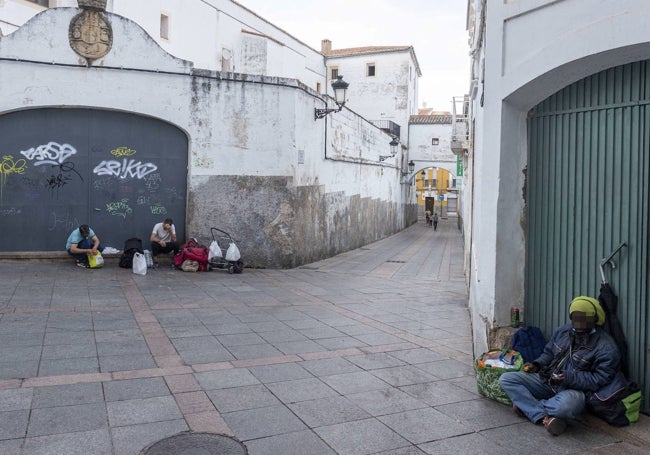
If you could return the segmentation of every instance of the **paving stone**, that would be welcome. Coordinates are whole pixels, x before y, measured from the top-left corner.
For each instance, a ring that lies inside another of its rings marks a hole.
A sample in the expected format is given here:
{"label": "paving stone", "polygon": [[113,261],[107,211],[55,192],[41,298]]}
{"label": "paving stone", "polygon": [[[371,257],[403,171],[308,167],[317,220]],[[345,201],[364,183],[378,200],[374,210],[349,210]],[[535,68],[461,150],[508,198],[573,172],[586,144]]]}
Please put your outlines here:
{"label": "paving stone", "polygon": [[273,345],[285,354],[298,354],[314,352],[320,352],[326,350],[323,346],[311,340],[305,340],[301,341],[277,342]]}
{"label": "paving stone", "polygon": [[104,403],[92,403],[80,405],[53,407],[32,409],[27,436],[32,437],[64,433],[68,433],[106,428],[108,423]]}
{"label": "paving stone", "polygon": [[442,360],[446,360],[447,356],[426,348],[417,348],[413,349],[393,351],[387,354],[409,364],[418,364],[432,362]]}
{"label": "paving stone", "polygon": [[102,356],[126,355],[133,354],[149,354],[150,352],[146,343],[143,339],[141,340],[115,341],[107,342],[97,342],[97,355]]}
{"label": "paving stone", "polygon": [[184,431],[188,430],[187,423],[182,419],[136,425],[132,425],[121,427],[111,429],[112,439],[115,455],[139,455],[142,449],[157,441]]}
{"label": "paving stone", "polygon": [[418,444],[473,432],[470,428],[456,421],[436,410],[432,408],[422,408],[378,417],[379,420],[413,443]]}
{"label": "paving stone", "polygon": [[473,367],[453,359],[449,359],[419,364],[417,365],[420,369],[441,379],[449,379],[473,375]]}
{"label": "paving stone", "polygon": [[279,342],[300,341],[304,341],[308,339],[306,337],[296,330],[290,329],[288,328],[283,330],[264,332],[259,333],[259,336],[263,338],[266,342],[274,344]]}
{"label": "paving stone", "polygon": [[[405,447],[391,450],[387,451],[383,451],[372,455],[426,455],[424,452],[415,446],[408,446],[410,447]],[[464,453],[462,452],[457,452],[454,451],[446,453]],[[479,454],[482,452],[477,452],[475,453]]]}
{"label": "paving stone", "polygon": [[126,371],[153,368],[157,366],[152,356],[148,354],[128,354],[130,355],[106,356],[99,357],[100,371],[105,372]]}
{"label": "paving stone", "polygon": [[355,338],[367,344],[372,346],[388,344],[392,344],[401,343],[405,342],[405,340],[396,336],[384,333],[370,333],[368,334],[364,334],[356,335]]}
{"label": "paving stone", "polygon": [[403,411],[428,407],[428,405],[422,401],[416,399],[396,388],[389,388],[387,389],[375,390],[347,395],[345,396],[362,409],[374,416],[379,416]]}
{"label": "paving stone", "polygon": [[209,390],[260,384],[260,381],[251,373],[246,369],[227,369],[229,370],[209,371],[210,372],[195,373],[196,378],[204,390]]}
{"label": "paving stone", "polygon": [[34,388],[32,404],[32,408],[41,408],[88,404],[91,403],[102,403],[104,399],[101,383],[80,383],[67,385],[40,387]]}
{"label": "paving stone", "polygon": [[302,420],[310,427],[312,428],[357,420],[365,419],[371,416],[345,397],[337,396],[336,396],[290,404],[289,408]]}
{"label": "paving stone", "polygon": [[4,362],[8,363],[13,362],[18,362],[24,360],[30,361],[31,360],[37,360],[40,358],[42,349],[41,346],[15,346],[11,347],[0,347],[0,358]]}
{"label": "paving stone", "polygon": [[31,407],[33,392],[33,388],[25,388],[23,389],[14,389],[0,390],[0,412],[23,410],[29,410]]}
{"label": "paving stone", "polygon": [[364,324],[356,323],[352,325],[348,325],[337,327],[337,331],[338,330],[347,335],[353,336],[358,335],[376,333],[380,333],[382,332],[378,329]]}
{"label": "paving stone", "polygon": [[436,382],[426,383],[400,387],[401,390],[416,398],[421,400],[432,406],[436,406],[445,404],[471,400],[476,398],[476,395],[445,381],[438,381]]}
{"label": "paving stone", "polygon": [[84,331],[82,332],[49,332],[45,334],[44,343],[46,345],[52,345],[73,344],[77,345],[82,344],[91,345],[95,345],[95,336],[93,331]]}
{"label": "paving stone", "polygon": [[231,346],[228,349],[235,358],[240,360],[247,359],[254,359],[280,356],[284,353],[269,344],[258,344],[254,345]]}
{"label": "paving stone", "polygon": [[372,390],[386,389],[391,387],[390,385],[367,372],[361,371],[362,372],[347,373],[322,377],[320,379],[341,394],[345,395]]}
{"label": "paving stone", "polygon": [[286,403],[290,403],[328,397],[338,396],[338,393],[320,380],[316,378],[304,379],[272,383],[267,384],[267,388],[282,401]]}
{"label": "paving stone", "polygon": [[43,359],[40,363],[38,374],[39,377],[47,376],[51,376],[77,374],[95,373],[99,372],[98,357],[84,357],[82,358],[50,359]]}
{"label": "paving stone", "polygon": [[106,403],[109,422],[112,427],[123,426],[178,419],[183,417],[172,395],[163,397],[157,397],[110,402]]}
{"label": "paving stone", "polygon": [[375,353],[371,354],[368,354],[346,357],[347,360],[364,369],[367,370],[393,367],[405,365],[404,362],[386,353]]}
{"label": "paving stone", "polygon": [[298,331],[308,338],[312,340],[327,338],[332,338],[345,336],[345,334],[329,326],[323,325],[324,326],[302,329]]}
{"label": "paving stone", "polygon": [[0,440],[0,453],[4,455],[23,455],[21,448],[23,441],[22,437],[21,439],[14,439]]}
{"label": "paving stone", "polygon": [[197,325],[195,326],[173,326],[165,327],[164,330],[169,338],[179,338],[192,337],[207,336],[211,335],[210,331],[203,325]]}
{"label": "paving stone", "polygon": [[58,454],[73,455],[112,455],[112,447],[111,440],[108,428],[96,430],[52,435],[29,438],[25,439],[25,445],[21,455],[54,455]]}
{"label": "paving stone", "polygon": [[344,358],[338,357],[333,357],[335,358],[304,361],[300,363],[302,367],[309,371],[317,377],[331,375],[345,373],[357,372],[362,371],[361,369]]}
{"label": "paving stone", "polygon": [[329,350],[333,350],[350,348],[355,347],[364,347],[369,345],[353,337],[346,336],[348,337],[343,337],[320,339],[317,342],[318,344]]}
{"label": "paving stone", "polygon": [[282,364],[266,365],[251,367],[247,369],[263,383],[278,382],[299,379],[313,378],[311,373],[303,368],[299,364],[293,363],[286,363]]}
{"label": "paving stone", "polygon": [[335,452],[330,448],[315,434],[311,431],[302,431],[252,440],[246,443],[249,455],[268,455],[272,454],[293,455],[335,455]]}
{"label": "paving stone", "polygon": [[28,419],[30,415],[30,411],[28,410],[20,410],[0,412],[0,440],[19,438],[24,437],[26,433],[28,424]]}
{"label": "paving stone", "polygon": [[152,378],[134,379],[104,382],[103,385],[106,402],[115,401],[119,401],[142,398],[148,398],[160,396],[166,396],[170,395],[170,391],[162,377],[156,377]]}
{"label": "paving stone", "polygon": [[282,404],[264,385],[250,385],[252,386],[235,387],[231,388],[211,390],[206,392],[219,412],[222,413],[265,407]]}
{"label": "paving stone", "polygon": [[254,439],[305,430],[308,428],[292,413],[285,406],[272,406],[270,407],[260,408],[226,413],[222,416],[237,438],[244,441]]}
{"label": "paving stone", "polygon": [[393,386],[402,386],[421,383],[431,382],[436,380],[439,378],[434,377],[411,365],[406,365],[404,366],[371,370],[372,374]]}
{"label": "paving stone", "polygon": [[265,340],[255,333],[250,332],[248,333],[235,334],[221,335],[217,335],[217,339],[223,346],[227,347],[245,345],[266,344]]}
{"label": "paving stone", "polygon": [[80,358],[97,356],[97,350],[95,344],[81,344],[59,345],[48,345],[43,347],[41,359],[57,359]]}
{"label": "paving stone", "polygon": [[211,334],[216,335],[221,335],[243,333],[249,333],[253,331],[246,324],[239,322],[235,323],[221,323],[211,324],[205,323],[205,327],[208,329]]}
{"label": "paving stone", "polygon": [[334,449],[337,454],[344,455],[359,455],[372,454],[383,451],[409,446],[409,442],[380,422],[375,419],[368,419],[364,420],[343,423],[329,426],[321,427],[314,430],[328,445]]}
{"label": "paving stone", "polygon": [[520,423],[522,418],[511,412],[503,412],[506,411],[511,411],[511,407],[496,402],[485,398],[478,398],[474,400],[438,406],[435,409],[455,420],[459,421],[478,432],[486,429]]}

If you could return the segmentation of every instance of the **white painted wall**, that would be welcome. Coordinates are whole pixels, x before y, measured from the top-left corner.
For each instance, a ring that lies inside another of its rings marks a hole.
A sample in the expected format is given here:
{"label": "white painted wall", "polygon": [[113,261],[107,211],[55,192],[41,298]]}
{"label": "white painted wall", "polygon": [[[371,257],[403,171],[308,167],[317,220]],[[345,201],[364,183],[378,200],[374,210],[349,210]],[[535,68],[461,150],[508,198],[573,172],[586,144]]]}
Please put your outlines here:
{"label": "white painted wall", "polygon": [[[350,84],[347,94],[348,99],[346,106],[369,120],[391,120],[401,126],[401,143],[408,144],[408,122],[409,116],[417,113],[418,75],[413,56],[409,50],[395,52],[388,52],[338,57],[328,57],[327,66],[338,66],[338,74],[343,76],[344,80]],[[376,76],[370,77],[366,76],[366,67],[368,63],[375,63]],[[331,86],[327,90],[331,92]]]}
{"label": "white painted wall", "polygon": [[[411,123],[409,126],[409,158],[415,162],[418,169],[431,166],[443,168],[455,176],[457,172],[456,165],[456,158],[451,149],[451,141],[452,127],[451,123],[437,124],[431,124]],[[432,145],[432,138],[439,138],[439,145]]]}
{"label": "white painted wall", "polygon": [[[464,225],[466,248],[469,252],[466,271],[470,277],[470,304],[474,327],[475,350],[479,353],[487,348],[487,333],[490,329],[508,324],[510,306],[521,306],[524,295],[525,240],[520,220],[524,212],[522,192],[527,153],[526,118],[528,110],[558,90],[589,75],[610,67],[650,58],[650,3],[646,0],[603,0],[595,8],[593,0],[538,0],[489,3],[489,11],[485,7],[485,0],[470,0],[470,40],[474,45],[472,75],[479,82],[478,91],[472,101],[471,120],[475,122],[474,140],[469,161],[471,169],[467,176],[472,179],[472,220]],[[480,23],[486,10],[485,27]]]}
{"label": "white painted wall", "polygon": [[[166,53],[136,24],[123,17],[109,14],[115,37],[111,51],[88,68],[80,63],[80,58],[69,46],[67,33],[62,33],[78,10],[71,8],[56,8],[36,16],[25,26],[10,35],[0,38],[0,113],[36,107],[77,106],[121,110],[163,119],[185,130],[189,137],[190,188],[195,178],[206,175],[290,176],[297,186],[319,183],[326,192],[340,192],[402,203],[402,188],[395,172],[383,172],[377,161],[378,154],[388,154],[390,150],[386,134],[347,110],[326,119],[314,120],[314,108],[323,106],[316,93],[305,89],[294,79],[222,74],[194,69],[191,62],[177,59]],[[298,163],[299,152],[304,152],[304,164]],[[329,158],[325,159],[326,133]],[[22,60],[39,61],[44,64],[28,63]]]}

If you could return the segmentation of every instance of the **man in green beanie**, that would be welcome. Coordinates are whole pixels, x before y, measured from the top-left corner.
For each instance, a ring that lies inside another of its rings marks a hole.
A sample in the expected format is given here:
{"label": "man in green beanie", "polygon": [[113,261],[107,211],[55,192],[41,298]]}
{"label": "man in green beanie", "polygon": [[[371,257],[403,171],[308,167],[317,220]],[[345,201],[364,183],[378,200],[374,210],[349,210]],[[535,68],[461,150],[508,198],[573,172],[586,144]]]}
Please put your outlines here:
{"label": "man in green beanie", "polygon": [[598,300],[583,295],[572,300],[569,309],[571,322],[557,329],[541,355],[533,362],[524,364],[523,371],[504,373],[499,380],[500,385],[513,402],[513,409],[517,414],[527,417],[531,422],[543,424],[549,433],[556,436],[564,432],[567,426],[566,419],[575,419],[585,408],[585,392],[595,392],[614,380],[620,364],[620,356],[615,341],[601,328],[605,321],[605,314]]}

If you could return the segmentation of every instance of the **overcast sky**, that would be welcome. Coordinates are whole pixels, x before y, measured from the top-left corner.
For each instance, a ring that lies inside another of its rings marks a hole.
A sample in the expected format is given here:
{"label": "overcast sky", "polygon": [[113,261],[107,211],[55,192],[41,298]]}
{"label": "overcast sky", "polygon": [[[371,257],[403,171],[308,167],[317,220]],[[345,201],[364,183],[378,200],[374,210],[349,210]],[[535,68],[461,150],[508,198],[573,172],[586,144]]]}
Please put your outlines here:
{"label": "overcast sky", "polygon": [[452,111],[452,96],[461,96],[469,91],[469,50],[466,26],[466,14],[467,0],[329,0],[325,1],[307,0],[235,0],[316,50],[320,50],[321,39],[331,39],[333,49],[367,46],[413,45],[422,73],[419,83],[419,107],[427,106],[442,111]]}

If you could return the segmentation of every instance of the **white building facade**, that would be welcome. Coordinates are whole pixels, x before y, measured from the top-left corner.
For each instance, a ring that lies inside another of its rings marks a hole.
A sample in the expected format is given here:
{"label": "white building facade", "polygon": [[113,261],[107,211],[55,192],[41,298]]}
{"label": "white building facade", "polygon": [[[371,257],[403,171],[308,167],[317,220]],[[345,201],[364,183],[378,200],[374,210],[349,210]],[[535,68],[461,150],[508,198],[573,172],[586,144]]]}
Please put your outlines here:
{"label": "white building facade", "polygon": [[[326,106],[326,98],[295,76],[310,71],[311,62],[320,61],[319,73],[325,82],[324,57],[232,1],[169,3],[187,9],[191,3],[220,6],[194,13],[223,31],[212,46],[218,66],[222,64],[220,51],[228,41],[233,49],[234,67],[259,68],[253,75],[206,69],[166,53],[150,35],[158,27],[159,11],[154,11],[149,33],[130,19],[107,11],[91,17],[91,24],[76,25],[81,9],[64,7],[43,10],[17,29],[0,37],[0,126],[3,154],[9,157],[3,175],[0,208],[5,230],[18,235],[31,229],[48,232],[41,244],[30,245],[38,250],[61,250],[60,239],[81,222],[103,227],[101,239],[120,249],[122,240],[135,236],[147,239],[151,224],[172,215],[182,237],[207,237],[212,226],[237,234],[244,261],[254,267],[291,267],[361,246],[404,228],[416,219],[414,193],[402,181],[403,152],[390,164],[377,158],[390,152],[390,136],[347,109],[316,121],[313,110]],[[304,45],[302,61],[280,70],[275,65],[292,60],[273,56],[278,37],[287,36],[281,51],[290,53]],[[79,44],[78,30],[97,25],[101,42]],[[2,251],[25,248],[8,237]],[[137,3],[114,0],[106,5],[117,11],[119,6]],[[260,74],[284,70],[290,78]],[[174,15],[170,13],[168,33],[173,33]],[[261,37],[268,47],[250,44]],[[276,35],[262,38],[266,27]],[[30,9],[25,1],[8,0]],[[74,194],[84,195],[71,205]],[[104,44],[105,54],[95,53]],[[2,14],[12,9],[5,3]],[[317,76],[310,81],[317,87]]]}
{"label": "white building facade", "polygon": [[498,328],[510,325],[510,308],[518,306],[527,325],[539,325],[548,337],[553,327],[566,322],[568,305],[573,295],[598,295],[601,279],[598,262],[612,253],[619,267],[603,269],[622,301],[618,311],[630,343],[630,368],[632,376],[645,382],[648,396],[648,268],[647,253],[648,197],[634,189],[646,185],[648,150],[648,100],[650,96],[650,28],[650,4],[644,0],[602,1],[596,6],[589,0],[559,1],[555,0],[507,1],[468,0],[468,20],[473,59],[470,119],[471,146],[467,152],[466,219],[464,229],[467,273],[476,353],[483,352],[493,340]]}
{"label": "white building facade", "polygon": [[[408,122],[410,116],[417,113],[418,88],[418,78],[422,76],[413,46],[390,46],[332,49],[331,41],[323,39],[321,51],[327,58],[327,71],[329,82],[336,80],[336,75],[341,75],[350,85],[348,93],[349,98],[348,107],[360,115],[383,128],[390,129],[389,122],[399,126],[399,133],[394,135],[399,137],[401,143],[408,144]],[[394,127],[392,133],[397,133]]]}

